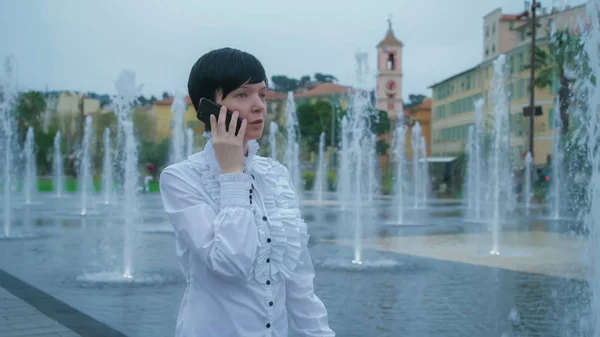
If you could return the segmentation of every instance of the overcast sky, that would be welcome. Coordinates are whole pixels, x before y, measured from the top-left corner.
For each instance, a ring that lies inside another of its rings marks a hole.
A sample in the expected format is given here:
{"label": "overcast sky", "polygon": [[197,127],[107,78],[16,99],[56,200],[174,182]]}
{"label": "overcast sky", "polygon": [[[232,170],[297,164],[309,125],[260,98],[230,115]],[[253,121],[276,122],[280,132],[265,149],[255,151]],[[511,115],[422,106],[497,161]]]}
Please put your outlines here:
{"label": "overcast sky", "polygon": [[[360,49],[369,53],[370,68],[375,75],[375,46],[385,35],[388,15],[392,14],[393,27],[397,37],[405,44],[403,52],[403,96],[413,93],[431,94],[428,86],[478,63],[482,58],[482,36],[483,16],[501,6],[505,14],[523,12],[523,0],[214,0],[0,0],[0,58],[11,54],[17,59],[19,84],[22,89],[95,91],[101,93],[115,93],[114,82],[121,69],[135,70],[138,82],[143,84],[143,94],[159,95],[164,91],[185,91],[190,68],[200,55],[212,49],[227,46],[238,48],[254,54],[261,60],[269,76],[280,74],[296,77],[317,72],[329,73],[337,77],[342,84],[355,85],[355,50]],[[543,6],[551,6],[552,0],[542,1]]]}

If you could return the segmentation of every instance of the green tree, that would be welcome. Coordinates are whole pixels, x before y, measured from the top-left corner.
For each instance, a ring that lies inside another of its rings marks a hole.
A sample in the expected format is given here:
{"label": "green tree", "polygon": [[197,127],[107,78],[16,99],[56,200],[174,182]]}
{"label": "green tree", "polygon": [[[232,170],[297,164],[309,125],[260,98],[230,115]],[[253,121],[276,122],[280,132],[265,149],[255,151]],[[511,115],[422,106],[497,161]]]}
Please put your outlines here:
{"label": "green tree", "polygon": [[300,82],[296,79],[288,77],[284,75],[275,75],[271,77],[271,81],[274,87],[274,91],[281,92],[295,91],[298,87]]}
{"label": "green tree", "polygon": [[336,77],[332,75],[328,74],[325,74],[318,72],[314,75],[315,80],[319,82],[326,82],[333,83],[338,81]]}
{"label": "green tree", "polygon": [[57,128],[55,127],[49,127],[48,132],[44,132],[41,128],[35,129],[34,134],[35,134],[36,152],[36,158],[37,170],[39,175],[47,175],[52,173],[53,169],[53,156],[54,138],[56,134]]}
{"label": "green tree", "polygon": [[405,102],[403,108],[405,109],[409,109],[416,106],[420,105],[426,98],[426,96],[421,94],[409,94],[408,101],[409,102]]}
{"label": "green tree", "polygon": [[17,124],[21,142],[25,139],[28,126],[32,126],[36,130],[41,128],[41,117],[46,108],[46,103],[45,99],[41,93],[36,91],[28,91],[20,95],[17,106],[16,114]]}
{"label": "green tree", "polygon": [[[578,56],[581,54],[583,47],[581,39],[578,35],[570,32],[569,29],[562,29],[548,34],[550,41],[545,48],[536,46],[535,53],[535,63],[536,75],[534,84],[538,88],[545,88],[550,87],[558,80],[558,93],[559,109],[561,124],[561,133],[566,134],[569,127],[569,121],[568,110],[571,103],[572,95],[572,85],[576,79],[569,76],[569,72],[581,66]],[[524,68],[531,69],[531,65],[528,65]]]}
{"label": "green tree", "polygon": [[[308,151],[314,152],[318,151],[320,133],[325,132],[329,136],[332,132],[332,120],[333,108],[331,104],[324,100],[319,100],[313,104],[307,103],[302,104],[297,107],[297,112],[300,135],[302,140],[305,144]],[[326,146],[331,146],[331,138],[326,136]]]}
{"label": "green tree", "polygon": [[139,164],[152,163],[159,173],[165,165],[166,166],[168,160],[170,148],[170,141],[171,140],[167,139],[160,143],[156,143],[152,141],[141,140],[139,147]]}
{"label": "green tree", "polygon": [[379,156],[387,155],[387,152],[390,146],[386,139],[381,137],[381,136],[386,134],[390,132],[391,128],[391,122],[386,111],[382,110],[378,110],[377,114],[373,114],[370,121],[371,125],[371,130],[378,138],[376,145],[376,151]]}
{"label": "green tree", "polygon": [[[368,122],[370,126],[371,132],[375,134],[378,140],[377,139],[376,147],[377,155],[381,156],[386,155],[388,150],[390,146],[386,139],[382,136],[390,132],[392,123],[388,116],[387,112],[384,110],[377,110],[377,112],[369,114],[369,120]],[[340,120],[347,114],[347,110],[343,110],[340,115]],[[342,125],[339,122],[338,125]]]}

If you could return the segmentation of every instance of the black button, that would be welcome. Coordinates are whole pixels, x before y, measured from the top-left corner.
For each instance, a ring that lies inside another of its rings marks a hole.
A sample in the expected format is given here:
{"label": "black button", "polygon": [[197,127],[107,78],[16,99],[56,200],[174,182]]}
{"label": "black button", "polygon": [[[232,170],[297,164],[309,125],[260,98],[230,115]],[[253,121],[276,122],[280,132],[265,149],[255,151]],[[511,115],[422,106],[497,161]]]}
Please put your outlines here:
{"label": "black button", "polygon": [[250,200],[250,204],[252,204],[252,200]]}
{"label": "black button", "polygon": [[268,322],[266,325],[266,328],[270,328],[271,326],[270,322],[269,324]]}
{"label": "black button", "polygon": [[266,221],[267,219],[266,215],[265,217],[264,215],[262,218],[263,221]]}
{"label": "black button", "polygon": [[252,199],[252,195],[249,195],[249,198]]}
{"label": "black button", "polygon": [[255,178],[253,174],[252,173],[251,175],[254,180]]}
{"label": "black button", "polygon": [[250,188],[249,193],[253,193],[253,190],[251,189]]}
{"label": "black button", "polygon": [[270,285],[271,283],[270,279],[269,281],[268,279],[266,282],[267,285]]}
{"label": "black button", "polygon": [[269,243],[271,242],[271,238],[267,238],[266,242],[267,240],[267,243]]}
{"label": "black button", "polygon": [[270,259],[268,257],[266,260],[267,263],[270,263]]}
{"label": "black button", "polygon": [[273,302],[271,301],[267,304],[269,304],[269,306],[273,306]]}

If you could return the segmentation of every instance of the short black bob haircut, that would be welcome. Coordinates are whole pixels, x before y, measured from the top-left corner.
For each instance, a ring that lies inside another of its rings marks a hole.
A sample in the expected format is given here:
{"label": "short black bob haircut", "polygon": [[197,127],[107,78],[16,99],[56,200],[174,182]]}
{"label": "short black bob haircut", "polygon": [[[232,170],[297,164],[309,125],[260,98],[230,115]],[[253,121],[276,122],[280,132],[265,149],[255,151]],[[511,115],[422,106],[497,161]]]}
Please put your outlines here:
{"label": "short black bob haircut", "polygon": [[[264,81],[268,87],[268,80],[264,69],[260,61],[254,56],[246,52],[237,49],[229,48],[221,48],[209,52],[200,57],[193,66],[191,70],[188,82],[188,93],[196,111],[197,111],[200,99],[204,98],[216,101],[215,93],[219,88],[222,92],[223,98],[246,83],[255,84]],[[206,131],[210,131],[210,123],[207,118],[204,122]]]}

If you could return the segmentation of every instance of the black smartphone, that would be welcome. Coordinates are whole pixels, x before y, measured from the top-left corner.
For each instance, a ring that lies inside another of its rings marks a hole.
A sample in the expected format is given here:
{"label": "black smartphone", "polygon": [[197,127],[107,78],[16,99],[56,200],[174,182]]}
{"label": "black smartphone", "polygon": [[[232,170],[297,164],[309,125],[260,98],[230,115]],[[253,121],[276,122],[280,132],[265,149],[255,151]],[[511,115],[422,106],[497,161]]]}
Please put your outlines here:
{"label": "black smartphone", "polygon": [[[201,98],[199,102],[199,107],[197,111],[197,119],[204,122],[206,125],[210,125],[210,115],[215,115],[216,118],[219,119],[221,105],[218,104],[210,100],[205,98]],[[225,123],[227,132],[229,131],[229,127],[233,113],[227,109]],[[238,117],[235,134],[236,135],[238,134],[242,124],[243,119],[240,117]]]}

